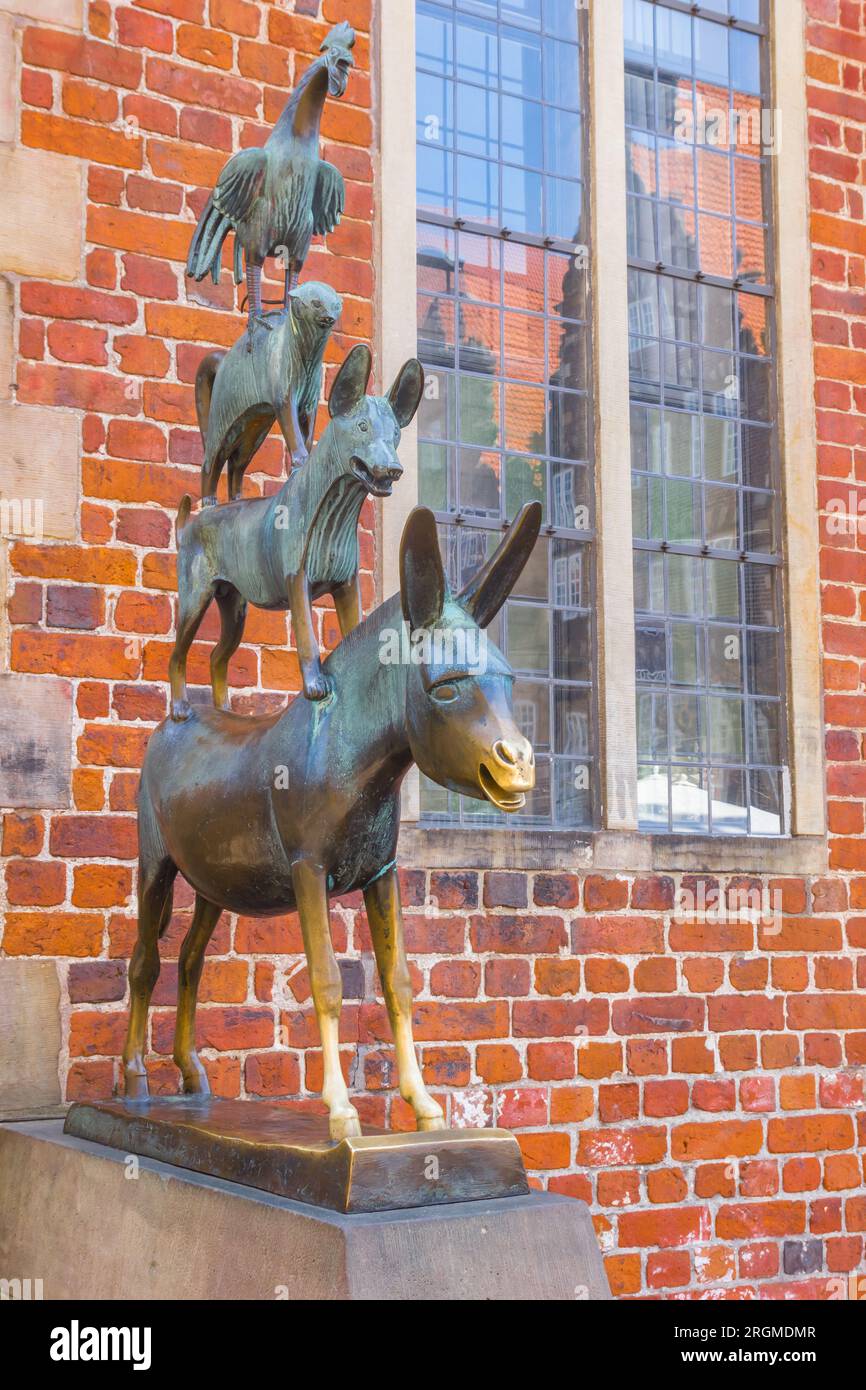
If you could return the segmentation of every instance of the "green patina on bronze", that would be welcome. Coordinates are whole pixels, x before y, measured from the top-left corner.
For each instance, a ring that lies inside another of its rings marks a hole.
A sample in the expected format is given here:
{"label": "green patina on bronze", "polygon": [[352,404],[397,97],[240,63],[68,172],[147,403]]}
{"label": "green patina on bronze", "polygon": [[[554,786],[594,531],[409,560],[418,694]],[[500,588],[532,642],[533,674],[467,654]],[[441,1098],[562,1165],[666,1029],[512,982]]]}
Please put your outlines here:
{"label": "green patina on bronze", "polygon": [[[223,910],[264,917],[298,911],[321,1041],[328,1137],[311,1146],[286,1134],[282,1158],[272,1151],[273,1116],[265,1135],[240,1110],[189,1116],[177,1107],[127,1126],[126,1110],[106,1107],[75,1120],[93,1137],[135,1131],[139,1153],[166,1147],[192,1168],[252,1159],[264,1186],[299,1163],[296,1192],[307,1182],[347,1201],[338,1163],[356,1166],[364,1146],[335,1160],[331,1146],[361,1139],[360,1122],[341,1071],[339,1025],[343,992],[328,925],[330,897],[361,891],[394,1042],[401,1095],[412,1106],[420,1132],[444,1128],[444,1112],[424,1083],[413,1042],[411,980],[405,953],[396,863],[401,783],[412,762],[440,785],[508,813],[520,809],[535,780],[534,753],[512,718],[512,668],[482,633],[504,604],[534,548],[542,517],[538,501],[525,505],[494,555],[458,596],[448,591],[433,513],[417,507],[405,525],[400,554],[401,591],[362,622],[358,522],[366,498],[387,498],[402,471],[396,450],[421,401],[425,375],[418,359],[406,361],[386,396],[367,395],[373,361],[368,346],[352,347],[335,377],[328,399],[329,423],[311,451],[325,347],[342,305],[336,291],[321,283],[295,287],[313,235],[330,232],[343,210],[344,188],[340,172],[319,158],[319,127],[326,95],[343,96],[353,60],[354,31],[344,22],[330,31],[263,149],[242,150],[227,163],[192,238],[187,273],[218,280],[222,243],[235,231],[235,279],[245,252],[250,302],[246,339],[204,359],[197,374],[196,403],[204,447],[201,511],[185,496],[177,513],[179,618],[170,667],[171,711],[149,740],[139,792],[139,933],[130,966],[130,1016],[123,1056],[126,1097],[134,1106],[148,1097],[145,1055],[150,998],[160,969],[158,940],[171,920],[174,879],[180,873],[195,891],[194,917],[180,952],[174,1056],[189,1095],[208,1095],[207,1074],[195,1048],[196,997],[207,944]],[[277,715],[239,717],[228,708],[227,664],[241,641],[247,605],[290,610],[304,692]],[[369,1168],[372,1210],[392,1183],[398,1206],[426,1200],[463,1200],[485,1189],[486,1142],[464,1153],[464,1176],[425,1200],[417,1173],[400,1176],[403,1149],[396,1139]],[[276,420],[295,465],[274,496],[240,499],[244,471]],[[187,697],[185,661],[211,601],[220,608],[221,635],[210,659],[215,708],[193,708]],[[274,252],[286,257],[285,311],[261,315],[261,263]],[[333,597],[343,641],[322,663],[311,604],[325,594]],[[500,1190],[526,1181],[500,1144],[505,1163]],[[229,503],[213,505],[221,470],[229,467]]]}
{"label": "green patina on bronze", "polygon": [[[506,811],[518,810],[534,783],[534,751],[513,722],[511,667],[490,643],[481,670],[460,663],[459,653],[476,647],[465,639],[490,623],[515,585],[538,537],[542,508],[533,502],[523,509],[493,557],[459,595],[452,597],[445,579],[433,513],[417,507],[406,524],[401,549],[401,590],[345,637],[323,665],[330,693],[322,702],[296,697],[281,714],[251,718],[206,708],[181,721],[165,720],[151,736],[142,771],[139,805],[139,935],[130,966],[131,1011],[123,1064],[127,1096],[147,1095],[144,1055],[150,997],[159,971],[158,938],[170,920],[174,879],[179,871],[197,893],[193,921],[180,953],[175,1055],[187,1092],[207,1091],[206,1072],[194,1049],[196,993],[207,943],[224,908],[256,917],[299,911],[325,1062],[324,1098],[329,1107],[331,1138],[361,1133],[356,1110],[350,1105],[339,1062],[340,975],[329,936],[328,897],[362,890],[398,1057],[402,1092],[414,1107],[420,1129],[443,1125],[442,1110],[422,1082],[412,1040],[412,988],[404,951],[396,859],[400,785],[412,761],[440,784]],[[405,620],[411,631],[434,631],[451,640],[430,644],[431,661],[388,664],[381,659],[382,638]],[[204,525],[269,503],[243,503],[203,513]],[[257,574],[262,556],[249,552],[249,574]]]}
{"label": "green patina on bronze", "polygon": [[189,251],[186,274],[198,281],[210,274],[218,284],[223,243],[231,230],[235,233],[234,279],[241,281],[241,249],[245,256],[250,336],[257,321],[269,327],[262,315],[261,270],[267,256],[279,255],[286,266],[286,302],[306,259],[312,236],[330,233],[340,220],[345,204],[345,188],[341,172],[319,157],[319,131],[326,95],[343,96],[353,64],[354,31],[345,21],[333,27],[321,45],[323,56],[311,65],[292,94],[265,146],[241,150],[227,162],[198,222]]}
{"label": "green patina on bronze", "polygon": [[197,415],[204,448],[202,472],[202,498],[205,504],[215,503],[220,474],[227,465],[230,501],[240,497],[245,469],[277,421],[287,445],[293,466],[304,462],[312,445],[316,413],[322,390],[324,354],[331,332],[342,312],[342,300],[331,287],[317,282],[308,282],[290,292],[288,309],[271,318],[271,332],[260,325],[253,330],[251,351],[247,351],[242,339],[228,351],[216,351],[207,355],[198,367],[195,386]]}
{"label": "green patina on bronze", "polygon": [[290,609],[305,695],[315,701],[328,695],[329,685],[322,671],[311,606],[315,598],[331,593],[344,636],[361,620],[357,526],[361,508],[368,495],[387,497],[402,472],[397,453],[401,430],[414,418],[423,388],[423,369],[415,358],[402,367],[387,397],[367,396],[372,359],[368,348],[360,344],[350,351],[335,379],[329,397],[330,422],[305,465],[291,473],[281,489],[271,498],[242,500],[190,514],[190,499],[185,497],[178,514],[178,573],[179,607],[176,643],[170,661],[172,719],[189,717],[185,673],[188,650],[212,600],[218,603],[223,628],[211,661],[215,704],[227,705],[227,666],[242,637],[247,603],[268,609]]}

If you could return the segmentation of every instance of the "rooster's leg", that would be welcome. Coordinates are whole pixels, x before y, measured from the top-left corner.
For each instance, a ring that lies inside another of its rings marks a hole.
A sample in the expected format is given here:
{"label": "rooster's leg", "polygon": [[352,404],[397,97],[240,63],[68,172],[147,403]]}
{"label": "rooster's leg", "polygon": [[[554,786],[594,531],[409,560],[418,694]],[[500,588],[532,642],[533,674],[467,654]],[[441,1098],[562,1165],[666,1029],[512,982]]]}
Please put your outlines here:
{"label": "rooster's leg", "polygon": [[288,309],[290,296],[292,292],[297,286],[301,268],[301,263],[292,261],[289,265],[285,273],[284,309]]}
{"label": "rooster's leg", "polygon": [[252,352],[254,327],[257,323],[270,330],[271,326],[266,320],[262,313],[261,294],[261,284],[262,266],[247,262],[246,273],[248,304],[248,338],[247,347],[248,351]]}

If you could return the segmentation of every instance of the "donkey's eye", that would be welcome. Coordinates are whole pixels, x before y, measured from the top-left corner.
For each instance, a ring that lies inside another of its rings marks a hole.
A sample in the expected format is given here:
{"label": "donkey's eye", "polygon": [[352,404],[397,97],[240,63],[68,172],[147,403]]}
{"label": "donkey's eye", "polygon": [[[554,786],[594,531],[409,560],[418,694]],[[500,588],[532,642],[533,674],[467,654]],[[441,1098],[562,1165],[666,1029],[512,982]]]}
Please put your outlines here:
{"label": "donkey's eye", "polygon": [[369,428],[368,422],[364,420],[360,420],[358,426],[359,430],[362,432],[367,432]]}
{"label": "donkey's eye", "polygon": [[457,699],[459,693],[455,684],[449,684],[445,683],[437,686],[431,689],[430,693],[433,699],[443,704],[452,702]]}

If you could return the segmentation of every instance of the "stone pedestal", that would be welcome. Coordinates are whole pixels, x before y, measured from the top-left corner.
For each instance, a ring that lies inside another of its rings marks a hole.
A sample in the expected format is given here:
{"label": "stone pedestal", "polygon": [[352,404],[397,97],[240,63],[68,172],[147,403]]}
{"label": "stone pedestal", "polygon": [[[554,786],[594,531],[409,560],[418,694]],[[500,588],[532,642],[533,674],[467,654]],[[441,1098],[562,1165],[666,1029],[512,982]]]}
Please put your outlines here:
{"label": "stone pedestal", "polygon": [[354,1216],[327,1211],[63,1134],[60,1120],[0,1125],[0,1272],[6,1279],[42,1279],[45,1299],[532,1300],[610,1299],[610,1295],[588,1209],[576,1200],[545,1193]]}

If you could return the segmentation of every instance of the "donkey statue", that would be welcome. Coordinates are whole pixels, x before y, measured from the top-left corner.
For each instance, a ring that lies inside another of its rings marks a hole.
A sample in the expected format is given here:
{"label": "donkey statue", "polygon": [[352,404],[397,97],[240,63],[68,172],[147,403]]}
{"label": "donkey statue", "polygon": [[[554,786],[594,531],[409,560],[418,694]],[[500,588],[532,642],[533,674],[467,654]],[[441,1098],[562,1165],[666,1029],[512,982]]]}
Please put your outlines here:
{"label": "donkey statue", "polygon": [[[334,692],[326,703],[296,698],[278,715],[243,717],[215,709],[196,710],[186,722],[164,721],[151,736],[144,762],[139,799],[139,932],[129,969],[131,1005],[123,1062],[126,1097],[143,1098],[149,1094],[144,1061],[149,1003],[160,969],[158,942],[171,917],[174,879],[179,871],[196,891],[193,919],[180,952],[174,1057],[188,1093],[208,1093],[207,1075],[194,1047],[196,998],[206,947],[223,910],[267,917],[298,909],[323,1052],[323,1095],[333,1140],[360,1134],[360,1123],[342,1074],[339,1056],[341,978],[330,938],[328,898],[362,890],[395,1046],[401,1094],[413,1108],[420,1131],[443,1128],[444,1111],[423,1085],[412,1034],[412,989],[404,948],[396,859],[400,784],[413,761],[436,782],[507,812],[519,811],[535,782],[534,750],[515,725],[511,709],[513,676],[507,661],[490,642],[472,667],[452,654],[478,648],[478,628],[486,628],[509,596],[537,540],[541,516],[539,502],[526,504],[496,552],[456,598],[447,587],[432,512],[416,507],[405,525],[400,554],[401,589],[348,635],[325,661]],[[440,639],[412,644],[413,660],[390,663],[382,659],[382,636],[400,632],[404,618],[411,633]]]}
{"label": "donkey statue", "polygon": [[182,500],[177,519],[179,608],[175,646],[170,659],[171,717],[181,721],[191,716],[186,687],[186,661],[190,646],[211,602],[216,598],[221,618],[221,637],[210,658],[214,704],[224,709],[228,704],[227,665],[241,641],[248,602],[267,609],[290,609],[305,697],[321,701],[329,694],[313,626],[311,602],[325,593],[332,594],[343,637],[361,620],[357,524],[366,496],[387,497],[403,472],[396,452],[402,430],[412,421],[420,401],[424,380],[422,365],[413,357],[402,366],[387,397],[366,395],[372,364],[370,349],[359,343],[348,353],[333,382],[328,401],[330,421],[304,467],[294,470],[273,497],[242,500],[202,510],[192,517],[189,495]]}

